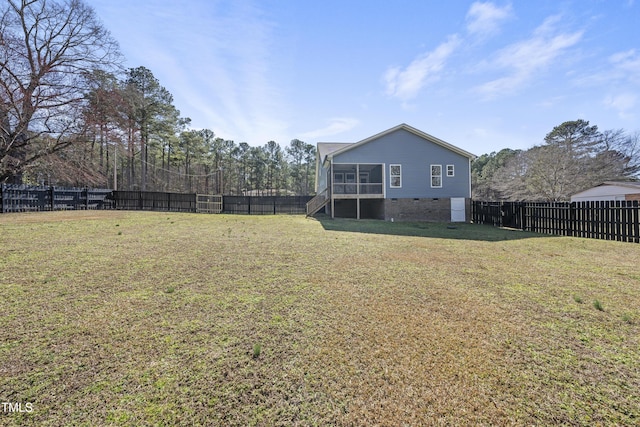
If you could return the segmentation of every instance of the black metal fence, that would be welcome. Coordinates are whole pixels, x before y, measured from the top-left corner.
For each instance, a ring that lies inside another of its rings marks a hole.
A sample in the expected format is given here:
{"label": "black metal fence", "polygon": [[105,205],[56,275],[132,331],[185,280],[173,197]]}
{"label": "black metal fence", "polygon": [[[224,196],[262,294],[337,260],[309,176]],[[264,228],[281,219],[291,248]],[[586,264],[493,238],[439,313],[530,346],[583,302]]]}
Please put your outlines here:
{"label": "black metal fence", "polygon": [[196,212],[197,205],[196,200],[196,194],[173,193],[141,191],[113,191],[112,197],[114,202],[114,208],[122,210],[141,210],[160,211],[183,212]]}
{"label": "black metal fence", "polygon": [[314,197],[312,196],[223,196],[223,213],[242,214],[306,214],[306,203]]}
{"label": "black metal fence", "polygon": [[[135,191],[113,191],[114,206],[116,209],[131,210],[143,210],[189,212],[198,212],[197,194],[170,193]],[[306,214],[306,204],[313,196],[226,196],[222,197],[222,213],[239,214]]]}
{"label": "black metal fence", "polygon": [[37,186],[2,184],[0,188],[0,213],[63,210],[94,209],[108,209],[112,208],[112,202],[108,197],[113,190],[107,189],[68,188],[49,186]]}
{"label": "black metal fence", "polygon": [[[0,213],[15,212],[90,209],[147,210],[154,211],[189,212],[198,212],[197,194],[193,194],[140,191],[115,191],[107,189],[66,188],[2,184],[0,195]],[[306,214],[306,204],[314,196],[222,196],[222,213],[241,214]]]}
{"label": "black metal fence", "polygon": [[472,201],[472,219],[474,223],[505,227],[546,234],[624,241],[640,243],[640,207],[638,201],[607,201],[561,202],[538,203],[532,202],[488,202]]}

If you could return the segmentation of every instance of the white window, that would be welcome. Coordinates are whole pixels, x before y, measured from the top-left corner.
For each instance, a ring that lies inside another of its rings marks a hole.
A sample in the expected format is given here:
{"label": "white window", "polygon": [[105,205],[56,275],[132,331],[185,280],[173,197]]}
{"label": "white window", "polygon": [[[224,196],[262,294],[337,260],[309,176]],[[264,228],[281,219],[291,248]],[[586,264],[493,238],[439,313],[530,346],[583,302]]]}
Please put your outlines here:
{"label": "white window", "polygon": [[393,188],[401,188],[402,184],[401,179],[401,165],[397,164],[393,164],[391,165],[390,166],[390,187]]}
{"label": "white window", "polygon": [[447,170],[447,177],[454,177],[455,174],[454,169],[454,165],[448,165],[446,166]]}
{"label": "white window", "polygon": [[434,188],[441,188],[442,186],[442,165],[431,165],[431,187]]}

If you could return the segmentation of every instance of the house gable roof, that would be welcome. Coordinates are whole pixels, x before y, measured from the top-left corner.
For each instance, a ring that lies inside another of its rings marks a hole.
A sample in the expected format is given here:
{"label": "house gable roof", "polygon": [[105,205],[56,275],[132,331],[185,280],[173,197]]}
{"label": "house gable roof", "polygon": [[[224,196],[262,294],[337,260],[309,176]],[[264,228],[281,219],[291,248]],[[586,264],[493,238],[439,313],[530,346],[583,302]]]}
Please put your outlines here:
{"label": "house gable roof", "polygon": [[[338,155],[363,145],[397,131],[402,129],[449,150],[472,160],[478,156],[461,149],[440,139],[421,131],[406,124],[403,123],[399,125],[384,131],[358,142],[349,144],[329,143],[318,143],[318,149],[320,156],[321,162],[323,162],[327,159],[331,159],[334,155]],[[323,156],[321,149],[321,144],[326,151]]]}
{"label": "house gable roof", "polygon": [[342,149],[348,146],[353,145],[353,143],[329,143],[321,142],[317,144],[318,154],[318,158],[323,162],[326,156]]}

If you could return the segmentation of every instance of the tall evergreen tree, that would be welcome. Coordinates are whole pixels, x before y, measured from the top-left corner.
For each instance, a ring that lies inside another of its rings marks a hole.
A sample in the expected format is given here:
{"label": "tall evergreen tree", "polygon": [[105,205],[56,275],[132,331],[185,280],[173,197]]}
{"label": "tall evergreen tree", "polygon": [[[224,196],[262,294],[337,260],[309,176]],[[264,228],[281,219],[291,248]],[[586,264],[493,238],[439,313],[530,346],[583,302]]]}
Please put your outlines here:
{"label": "tall evergreen tree", "polygon": [[291,178],[294,191],[297,195],[311,194],[312,170],[315,171],[315,151],[313,145],[304,142],[298,139],[293,139],[286,151],[290,159]]}
{"label": "tall evergreen tree", "polygon": [[173,105],[173,96],[162,86],[149,69],[141,66],[129,70],[127,84],[132,90],[131,95],[133,118],[139,132],[141,189],[147,190],[148,168],[150,161],[149,150],[153,148],[150,143],[162,139],[160,133],[166,132],[167,128],[178,128],[179,113]]}

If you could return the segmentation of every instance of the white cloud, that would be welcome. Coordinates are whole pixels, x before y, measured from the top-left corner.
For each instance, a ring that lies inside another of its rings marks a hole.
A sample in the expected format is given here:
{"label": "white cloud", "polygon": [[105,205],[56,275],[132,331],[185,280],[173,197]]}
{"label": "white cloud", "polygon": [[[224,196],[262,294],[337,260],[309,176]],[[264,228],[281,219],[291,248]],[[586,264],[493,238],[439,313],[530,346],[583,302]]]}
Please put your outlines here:
{"label": "white cloud", "polygon": [[560,17],[551,17],[546,19],[542,25],[537,28],[529,39],[512,44],[499,51],[492,64],[495,68],[508,70],[507,75],[487,82],[476,89],[487,98],[493,98],[500,95],[511,94],[527,84],[539,74],[547,69],[571,47],[577,44],[582,39],[583,31],[578,31],[570,33],[563,33],[556,31],[555,26]]}
{"label": "white cloud", "polygon": [[624,119],[629,118],[632,116],[630,112],[637,104],[637,96],[633,93],[619,93],[621,94],[607,96],[603,102],[606,107],[613,109],[617,111],[619,116]]}
{"label": "white cloud", "polygon": [[630,49],[630,50],[622,52],[615,53],[609,57],[610,62],[617,64],[628,64],[629,62],[637,64],[640,64],[640,58],[636,58],[636,54],[635,49]]}
{"label": "white cloud", "polygon": [[560,96],[549,97],[551,98],[544,99],[536,104],[538,106],[544,108],[551,108],[556,106],[562,102],[566,99],[566,95],[558,95]]}
{"label": "white cloud", "polygon": [[596,71],[589,73],[589,70],[583,75],[575,79],[574,83],[585,86],[596,86],[605,85],[609,87],[613,84],[622,84],[626,85],[633,84],[640,84],[640,54],[634,49],[615,53],[609,56],[607,62],[601,61],[596,62],[598,67]]}
{"label": "white cloud", "polygon": [[440,79],[443,70],[448,59],[459,45],[461,42],[457,35],[451,35],[447,41],[441,44],[434,50],[420,55],[414,60],[404,69],[400,67],[392,67],[388,69],[384,76],[386,87],[386,93],[390,96],[406,101],[416,97],[419,92],[423,87]]}
{"label": "white cloud", "polygon": [[327,126],[301,134],[301,138],[306,139],[317,139],[323,137],[336,135],[350,130],[357,126],[361,122],[354,118],[331,118]]}
{"label": "white cloud", "polygon": [[[134,67],[141,65],[148,67],[165,87],[171,92],[182,115],[192,118],[194,128],[209,128],[220,136],[255,145],[263,144],[272,139],[281,140],[288,138],[288,106],[283,94],[284,89],[274,84],[278,77],[281,52],[277,50],[278,35],[274,23],[262,9],[260,3],[253,0],[226,2],[201,1],[184,3],[155,0],[128,3],[114,0],[92,0],[99,8],[100,15],[119,40],[126,56],[135,59]],[[122,17],[135,18],[136,26]]]}
{"label": "white cloud", "polygon": [[512,17],[513,12],[510,4],[501,8],[490,2],[474,2],[471,6],[466,16],[467,24],[467,30],[470,34],[477,35],[484,37],[490,36],[499,32],[499,27],[502,22]]}
{"label": "white cloud", "polygon": [[609,60],[621,78],[629,80],[640,84],[640,55],[633,48],[632,50],[617,53],[609,57]]}
{"label": "white cloud", "polygon": [[233,2],[233,7],[211,19],[209,45],[193,51],[195,58],[204,56],[209,67],[200,69],[198,73],[199,81],[195,87],[206,87],[208,90],[195,94],[200,104],[209,105],[209,111],[214,110],[219,121],[210,124],[213,129],[222,128],[241,142],[245,141],[253,145],[263,144],[272,139],[283,139],[287,125],[281,118],[285,115],[281,90],[272,83],[274,51],[273,46],[273,24],[264,18],[262,11],[248,2]]}

